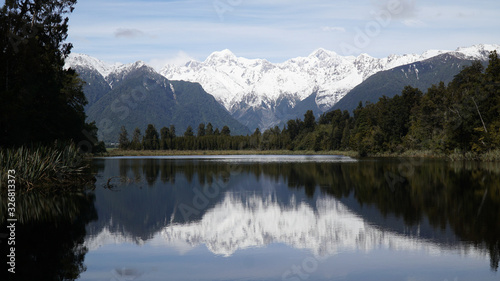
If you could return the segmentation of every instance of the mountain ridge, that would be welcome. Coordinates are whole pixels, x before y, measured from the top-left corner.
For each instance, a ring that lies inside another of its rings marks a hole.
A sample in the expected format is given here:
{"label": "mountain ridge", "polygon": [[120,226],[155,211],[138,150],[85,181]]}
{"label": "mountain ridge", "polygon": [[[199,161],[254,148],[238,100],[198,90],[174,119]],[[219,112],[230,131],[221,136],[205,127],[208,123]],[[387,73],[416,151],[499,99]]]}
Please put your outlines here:
{"label": "mountain ridge", "polygon": [[[214,128],[221,128],[227,124],[233,134],[248,134],[252,132],[236,120],[217,102],[213,96],[205,92],[199,83],[169,80],[158,73],[151,67],[141,61],[124,65],[107,65],[96,59],[85,56],[74,56],[74,60],[69,60],[67,66],[75,69],[85,83],[83,89],[89,103],[85,108],[88,122],[95,121],[99,130],[98,134],[99,139],[109,143],[117,142],[121,126],[125,126],[130,139],[135,128],[139,128],[143,134],[148,124],[153,124],[158,131],[163,127],[175,126],[179,136],[190,126],[195,129],[202,123],[206,124],[211,122]],[[103,78],[102,72],[108,75]],[[70,64],[76,61],[75,66]]]}
{"label": "mountain ridge", "polygon": [[428,50],[421,54],[390,55],[384,58],[375,58],[367,54],[361,54],[357,57],[351,56],[341,56],[334,52],[322,48],[318,48],[306,57],[293,58],[281,63],[271,63],[263,59],[249,59],[238,57],[228,50],[213,53],[204,61],[190,61],[183,66],[167,65],[159,72],[167,78],[194,82],[199,82],[207,92],[211,94],[234,116],[249,128],[258,127],[264,129],[285,123],[290,116],[276,110],[285,108],[284,112],[291,112],[302,101],[314,94],[315,98],[315,107],[311,109],[317,114],[327,111],[345,96],[354,88],[376,73],[397,67],[425,60],[440,55],[448,53],[463,59],[468,58],[486,60],[490,50],[500,50],[500,45],[488,45],[481,44],[468,47],[458,48],[454,51],[444,50]]}
{"label": "mountain ridge", "polygon": [[[359,101],[366,105],[366,102],[375,103],[383,96],[390,98],[401,93],[402,89],[407,86],[424,90],[440,82],[447,84],[452,81],[455,75],[459,73],[462,68],[471,64],[475,61],[472,56],[466,57],[450,53],[444,53],[428,59],[410,64],[379,72],[369,77],[362,83],[355,87],[346,95],[333,106],[330,110],[336,110],[336,109],[352,111],[359,105]],[[488,60],[479,60],[486,66]]]}
{"label": "mountain ridge", "polygon": [[[390,55],[384,58],[375,58],[367,54],[356,56],[343,56],[323,48],[316,49],[306,57],[296,57],[281,63],[272,63],[264,59],[249,59],[237,56],[228,49],[211,53],[204,61],[192,60],[181,66],[167,65],[158,71],[140,61],[128,64],[106,63],[86,55],[72,54],[67,61],[67,66],[91,68],[100,73],[112,89],[120,79],[120,75],[135,66],[147,66],[149,71],[158,73],[169,80],[178,80],[199,83],[207,93],[211,95],[235,118],[251,130],[258,127],[262,130],[285,123],[289,119],[300,117],[305,113],[298,110],[306,104],[318,115],[331,109],[352,90],[377,73],[429,59],[444,54],[448,54],[464,60],[486,60],[490,50],[500,50],[500,45],[479,44],[468,47],[459,47],[455,51],[441,50],[429,50],[419,54]],[[310,101],[314,96],[314,104]]]}

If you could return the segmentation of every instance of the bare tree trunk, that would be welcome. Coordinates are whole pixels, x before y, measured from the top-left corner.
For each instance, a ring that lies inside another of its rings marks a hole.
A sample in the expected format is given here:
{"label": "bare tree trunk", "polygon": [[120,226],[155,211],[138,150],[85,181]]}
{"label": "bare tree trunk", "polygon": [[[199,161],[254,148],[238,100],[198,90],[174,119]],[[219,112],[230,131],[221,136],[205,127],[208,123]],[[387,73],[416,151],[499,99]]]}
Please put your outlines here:
{"label": "bare tree trunk", "polygon": [[478,113],[484,129],[486,133],[488,133],[487,129],[483,120],[482,116],[476,103],[473,97],[470,98],[472,99],[474,103]]}

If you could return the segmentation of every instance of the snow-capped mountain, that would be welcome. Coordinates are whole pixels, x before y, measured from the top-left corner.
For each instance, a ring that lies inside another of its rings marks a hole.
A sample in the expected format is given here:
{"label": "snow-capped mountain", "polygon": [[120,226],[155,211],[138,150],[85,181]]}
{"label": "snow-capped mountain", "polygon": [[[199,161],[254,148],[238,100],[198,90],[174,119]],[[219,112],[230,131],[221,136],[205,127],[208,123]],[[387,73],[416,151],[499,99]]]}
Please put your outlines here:
{"label": "snow-capped mountain", "polygon": [[[463,58],[486,59],[491,50],[500,50],[500,45],[477,45],[466,48],[459,48],[455,51],[431,50],[421,54],[391,55],[385,58],[375,58],[363,53],[357,57],[339,55],[334,52],[323,49],[318,49],[306,57],[300,57],[291,59],[282,63],[271,63],[263,59],[249,59],[238,57],[228,50],[213,53],[203,62],[191,61],[183,66],[167,65],[159,72],[168,79],[181,80],[200,83],[207,92],[211,94],[235,117],[241,122],[253,129],[252,125],[257,125],[262,129],[276,125],[280,121],[287,121],[279,117],[287,117],[286,111],[294,108],[302,101],[313,95],[315,104],[320,111],[328,110],[352,89],[374,74],[386,70],[424,60],[445,53],[449,53]],[[255,116],[255,111],[264,110],[265,112]],[[255,118],[262,118],[255,124]]]}
{"label": "snow-capped mountain", "polygon": [[204,214],[200,221],[182,224],[169,224],[147,241],[118,233],[110,232],[107,228],[86,238],[85,244],[89,249],[94,250],[106,245],[114,244],[131,243],[142,245],[150,243],[156,246],[174,247],[183,255],[201,245],[206,246],[212,253],[227,257],[231,256],[236,252],[251,248],[265,247],[271,244],[280,243],[296,249],[304,249],[310,251],[315,257],[326,257],[335,255],[343,251],[359,251],[369,252],[376,249],[384,248],[399,251],[424,251],[433,255],[446,253],[451,251],[466,255],[485,257],[487,252],[464,243],[449,245],[420,237],[404,235],[369,224],[342,203],[332,198],[320,198],[315,203],[315,209],[303,202],[291,202],[289,207],[282,206],[270,197],[250,196],[246,198],[240,198],[227,194],[223,200]]}
{"label": "snow-capped mountain", "polygon": [[291,59],[283,63],[274,64],[262,59],[251,60],[237,57],[228,50],[213,53],[203,62],[190,61],[184,66],[168,65],[161,70],[161,74],[170,79],[198,82],[231,112],[238,110],[238,106],[242,100],[248,101],[247,106],[258,107],[264,105],[272,106],[279,98],[288,97],[292,107],[298,102],[310,96],[313,92],[317,91],[316,102],[323,110],[330,107],[348,91],[376,72],[428,58],[429,54],[417,55],[391,56],[383,59],[374,58],[366,54],[355,57],[343,57],[333,52],[322,49],[318,49],[308,56]]}
{"label": "snow-capped mountain", "polygon": [[[405,65],[423,61],[440,55],[447,54],[466,60],[476,59],[485,61],[492,50],[500,51],[500,45],[475,45],[470,47],[459,48],[454,51],[438,50],[430,50],[420,54],[392,55],[385,58],[374,58],[365,53],[358,56],[343,56],[324,49],[318,49],[306,57],[297,57],[281,63],[272,63],[264,59],[249,59],[238,57],[229,50],[214,52],[203,61],[190,61],[183,66],[167,65],[159,73],[169,80],[180,80],[199,83],[207,93],[211,94],[233,117],[252,130],[257,127],[262,130],[285,123],[287,120],[302,117],[306,110],[311,109],[317,114],[327,111],[354,88],[376,73]],[[143,68],[149,72],[156,72],[153,68],[140,61],[128,64],[106,63],[90,56],[79,54],[71,54],[66,60],[66,67],[80,68],[100,75],[112,89],[129,73],[138,68]],[[93,93],[97,98],[100,93]]]}
{"label": "snow-capped mountain", "polygon": [[78,67],[82,67],[95,70],[100,73],[103,77],[107,77],[111,73],[115,71],[118,68],[123,66],[123,64],[116,63],[114,64],[109,64],[102,61],[96,58],[83,54],[76,54],[72,53],[65,59],[65,68],[74,67],[72,68]]}
{"label": "snow-capped mountain", "polygon": [[113,63],[113,64],[104,62],[96,58],[83,54],[70,54],[66,60],[65,64],[65,68],[81,68],[93,71],[96,71],[107,81],[112,89],[113,85],[122,80],[130,73],[134,70],[141,68],[146,68],[150,72],[157,72],[150,66],[146,65],[143,61],[139,61],[132,63],[127,64]]}
{"label": "snow-capped mountain", "polygon": [[251,133],[248,129],[236,120],[217,102],[213,96],[205,92],[199,84],[186,81],[170,81],[142,61],[128,64],[109,64],[86,55],[72,54],[66,60],[66,68],[73,68],[80,76],[82,80],[86,82],[83,89],[88,102],[85,108],[88,123],[94,121],[99,130],[99,139],[109,143],[116,142],[122,126],[130,133],[136,128],[144,130],[149,124],[153,124],[158,129],[174,125],[179,132],[184,132],[188,126],[195,127],[202,123],[210,123],[216,128],[229,127],[232,132],[237,135],[243,135]]}

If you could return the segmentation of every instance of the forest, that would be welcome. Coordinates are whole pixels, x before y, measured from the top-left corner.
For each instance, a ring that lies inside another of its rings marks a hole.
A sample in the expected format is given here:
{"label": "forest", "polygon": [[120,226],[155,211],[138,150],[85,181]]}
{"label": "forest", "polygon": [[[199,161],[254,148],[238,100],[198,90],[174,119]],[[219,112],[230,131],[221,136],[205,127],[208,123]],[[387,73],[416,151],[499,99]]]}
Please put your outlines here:
{"label": "forest", "polygon": [[400,95],[390,98],[384,96],[376,103],[360,103],[352,114],[346,110],[338,110],[327,112],[316,118],[311,110],[306,112],[303,119],[290,120],[282,127],[276,126],[262,132],[257,128],[253,134],[244,136],[231,136],[229,129],[226,125],[221,131],[210,124],[199,124],[196,133],[191,126],[180,136],[176,135],[174,126],[164,127],[159,131],[150,123],[142,136],[140,128],[136,128],[131,138],[123,126],[119,138],[119,149],[148,150],[279,150],[302,151],[308,150],[321,151],[356,151],[361,156],[376,155],[382,153],[392,153],[399,154],[409,151],[427,151],[443,155],[455,153],[473,157],[486,153],[498,154],[500,147],[500,60],[496,52],[492,52],[489,57],[489,64],[485,69],[479,61],[462,69],[447,86],[442,82],[429,88],[424,94],[420,89],[407,86],[403,89]]}

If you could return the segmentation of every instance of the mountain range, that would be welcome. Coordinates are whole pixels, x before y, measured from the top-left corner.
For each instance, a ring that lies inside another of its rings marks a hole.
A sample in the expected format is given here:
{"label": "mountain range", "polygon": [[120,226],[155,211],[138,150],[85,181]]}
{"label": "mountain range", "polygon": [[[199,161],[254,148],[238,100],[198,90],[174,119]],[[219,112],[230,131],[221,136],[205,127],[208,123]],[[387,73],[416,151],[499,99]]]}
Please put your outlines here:
{"label": "mountain range", "polygon": [[333,106],[331,110],[339,109],[352,111],[358,106],[360,101],[364,103],[369,102],[376,103],[382,95],[391,98],[400,93],[403,88],[408,85],[422,90],[423,92],[433,84],[437,84],[441,81],[447,84],[453,80],[454,76],[460,72],[464,67],[470,65],[476,60],[481,61],[485,67],[487,66],[489,53],[486,49],[480,52],[467,55],[463,53],[459,52],[444,53],[425,60],[397,67],[376,73],[354,88],[338,102]]}
{"label": "mountain range", "polygon": [[421,251],[437,253],[457,252],[480,257],[486,254],[465,243],[461,244],[458,240],[451,243],[439,243],[439,237],[428,238],[420,235],[412,237],[390,229],[371,224],[340,201],[330,197],[319,198],[309,203],[302,202],[281,204],[269,197],[250,195],[239,198],[226,194],[221,201],[205,212],[199,220],[183,223],[168,223],[169,217],[156,225],[160,230],[150,234],[147,238],[138,237],[124,231],[126,225],[114,230],[112,219],[99,228],[91,228],[85,242],[85,246],[92,250],[108,245],[127,243],[141,245],[153,243],[157,246],[173,248],[183,255],[204,244],[208,250],[218,256],[229,257],[239,251],[251,248],[260,248],[277,243],[287,245],[292,248],[306,250],[318,257],[328,257],[343,251],[370,251],[381,248],[386,248],[402,251]]}
{"label": "mountain range", "polygon": [[[263,59],[249,59],[238,57],[228,50],[213,53],[203,61],[189,61],[184,66],[167,65],[158,72],[141,61],[131,64],[108,64],[86,55],[72,54],[67,60],[67,66],[75,69],[87,83],[84,90],[89,101],[86,109],[89,121],[96,120],[100,130],[110,131],[109,137],[118,131],[106,128],[106,124],[119,124],[127,112],[129,120],[123,124],[145,128],[144,119],[149,118],[166,125],[179,123],[179,129],[183,130],[190,124],[194,129],[201,121],[219,125],[218,120],[209,120],[214,114],[231,125],[234,133],[248,133],[258,127],[262,130],[278,125],[283,125],[289,119],[301,118],[305,111],[311,109],[317,115],[332,109],[353,110],[361,100],[375,102],[383,95],[390,97],[400,93],[404,86],[409,85],[425,90],[432,85],[441,81],[448,82],[465,66],[474,60],[487,61],[489,53],[494,50],[500,51],[500,45],[485,45],[481,44],[452,51],[432,50],[420,54],[392,55],[385,58],[375,58],[365,54],[357,56],[343,56],[324,49],[318,49],[306,57],[293,58],[282,63],[272,63]],[[175,88],[184,88],[184,101],[175,100]],[[199,103],[200,96],[193,95],[192,90],[202,95],[205,102]],[[145,100],[134,103],[134,94]],[[204,112],[210,107],[211,113]],[[155,97],[150,100],[143,97]]]}
{"label": "mountain range", "polygon": [[84,88],[88,103],[85,109],[88,121],[95,121],[99,129],[99,139],[108,143],[117,141],[121,126],[125,126],[130,139],[135,128],[139,128],[143,134],[148,124],[153,124],[159,132],[162,127],[175,126],[177,135],[182,135],[189,125],[195,130],[200,123],[212,123],[213,127],[221,129],[227,125],[233,134],[238,135],[251,133],[248,129],[236,120],[210,95],[197,83],[169,80],[157,73],[154,69],[142,62],[138,62],[125,65],[108,65],[94,58],[83,55],[72,55],[67,60],[67,66],[76,70],[85,83]]}

